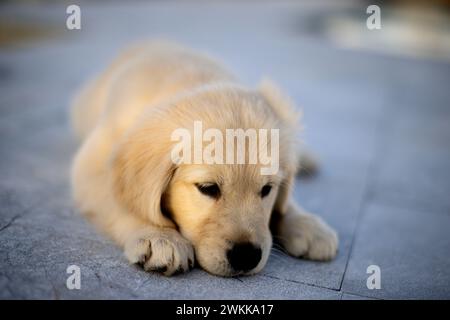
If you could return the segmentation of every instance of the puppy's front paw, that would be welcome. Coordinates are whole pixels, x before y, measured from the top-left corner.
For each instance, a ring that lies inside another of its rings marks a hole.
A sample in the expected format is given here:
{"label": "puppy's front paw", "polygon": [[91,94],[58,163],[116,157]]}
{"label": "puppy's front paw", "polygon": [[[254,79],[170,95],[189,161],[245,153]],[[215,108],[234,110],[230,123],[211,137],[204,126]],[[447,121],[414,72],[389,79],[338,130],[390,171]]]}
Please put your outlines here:
{"label": "puppy's front paw", "polygon": [[176,230],[167,228],[163,229],[150,228],[142,230],[130,238],[125,245],[125,255],[131,263],[137,263],[143,265],[145,271],[151,271],[160,272],[167,276],[187,271],[194,266],[194,251],[192,245],[183,237]]}
{"label": "puppy's front paw", "polygon": [[338,239],[336,232],[323,221],[320,217],[306,213],[300,214],[289,214],[284,217],[280,227],[280,241],[289,254],[298,257],[302,257],[313,260],[324,261],[333,259],[337,255]]}

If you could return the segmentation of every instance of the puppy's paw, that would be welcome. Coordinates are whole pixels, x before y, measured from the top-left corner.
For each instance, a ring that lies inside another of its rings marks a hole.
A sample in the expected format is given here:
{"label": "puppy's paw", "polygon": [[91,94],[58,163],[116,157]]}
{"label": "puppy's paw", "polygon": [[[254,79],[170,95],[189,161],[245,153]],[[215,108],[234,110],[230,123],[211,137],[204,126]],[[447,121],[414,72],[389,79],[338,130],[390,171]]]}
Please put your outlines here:
{"label": "puppy's paw", "polygon": [[324,261],[333,259],[337,255],[338,239],[336,232],[323,221],[320,217],[306,213],[300,214],[289,214],[283,218],[280,227],[280,241],[288,253],[296,257],[301,257],[313,260]]}
{"label": "puppy's paw", "polygon": [[142,230],[130,238],[125,245],[125,255],[131,263],[141,264],[146,271],[151,271],[160,272],[167,276],[187,271],[193,267],[194,263],[194,249],[190,242],[185,239],[180,233],[173,229],[166,228],[162,229],[151,228]]}

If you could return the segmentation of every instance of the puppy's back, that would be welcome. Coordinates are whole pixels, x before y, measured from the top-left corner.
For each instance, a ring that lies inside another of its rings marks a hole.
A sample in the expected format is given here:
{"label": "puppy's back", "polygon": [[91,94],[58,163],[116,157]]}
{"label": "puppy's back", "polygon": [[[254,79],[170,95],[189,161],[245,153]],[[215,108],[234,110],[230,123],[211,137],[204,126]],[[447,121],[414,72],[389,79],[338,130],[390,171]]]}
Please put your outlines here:
{"label": "puppy's back", "polygon": [[223,68],[221,64],[205,55],[170,42],[159,41],[134,45],[123,52],[110,64],[106,70],[83,86],[72,102],[71,111],[71,122],[75,134],[80,140],[84,140],[98,123],[105,113],[116,122],[121,124],[122,129],[126,129],[146,107],[168,100],[176,94],[211,82],[233,81],[234,77]]}

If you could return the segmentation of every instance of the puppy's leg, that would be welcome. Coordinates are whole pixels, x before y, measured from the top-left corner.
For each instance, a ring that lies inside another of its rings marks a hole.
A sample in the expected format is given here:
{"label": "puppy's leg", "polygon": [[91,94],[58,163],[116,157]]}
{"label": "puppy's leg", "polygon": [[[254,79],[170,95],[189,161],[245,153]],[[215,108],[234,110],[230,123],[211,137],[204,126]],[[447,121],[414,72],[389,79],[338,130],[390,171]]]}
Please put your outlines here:
{"label": "puppy's leg", "polygon": [[193,267],[194,261],[194,250],[192,244],[173,228],[155,226],[113,205],[109,207],[105,206],[101,209],[107,208],[108,212],[105,211],[87,214],[88,219],[99,227],[119,244],[124,250],[125,255],[130,263],[142,265],[146,271],[153,271],[160,272],[168,276],[177,273],[187,271]]}
{"label": "puppy's leg", "polygon": [[177,230],[170,228],[161,228],[148,225],[131,233],[125,242],[124,247],[125,254],[128,260],[132,263],[137,263],[142,265],[146,271],[153,271],[160,272],[168,276],[176,273],[188,271],[193,267],[194,261],[194,251],[190,242],[183,237]]}
{"label": "puppy's leg", "polygon": [[297,206],[291,201],[288,205],[286,212],[283,214],[274,212],[273,224],[272,227],[275,237],[287,251],[292,256],[322,261],[329,260],[336,256],[338,245],[338,238],[336,232],[330,227],[318,216],[305,212]]}
{"label": "puppy's leg", "polygon": [[84,144],[75,158],[72,170],[72,185],[73,197],[80,211],[95,225],[119,244],[124,250],[126,256],[131,263],[142,263],[146,271],[154,270],[161,271],[166,275],[170,275],[178,271],[187,271],[194,261],[194,251],[191,243],[187,240],[173,227],[161,227],[129,211],[118,203],[112,189],[109,172],[103,168],[108,168],[106,164],[110,152],[109,137],[102,130],[97,129]]}

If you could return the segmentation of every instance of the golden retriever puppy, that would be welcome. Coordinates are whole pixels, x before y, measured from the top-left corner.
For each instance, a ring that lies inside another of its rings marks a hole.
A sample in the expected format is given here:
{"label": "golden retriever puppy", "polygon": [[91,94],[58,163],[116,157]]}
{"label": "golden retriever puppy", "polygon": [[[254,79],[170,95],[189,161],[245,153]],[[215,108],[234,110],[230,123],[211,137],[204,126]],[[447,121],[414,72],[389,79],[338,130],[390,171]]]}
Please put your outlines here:
{"label": "golden retriever puppy", "polygon": [[[317,216],[304,212],[289,196],[300,158],[297,136],[297,115],[290,103],[270,81],[263,82],[258,89],[250,89],[239,85],[236,79],[216,61],[204,55],[171,43],[150,43],[132,47],[117,58],[107,70],[85,86],[77,96],[72,107],[72,122],[77,135],[83,142],[74,160],[71,174],[74,199],[80,210],[86,217],[118,243],[131,263],[140,263],[147,271],[156,271],[169,275],[190,269],[195,262],[212,274],[230,276],[257,273],[265,266],[275,236],[290,255],[317,260],[330,260],[336,255],[338,244],[336,233]],[[265,152],[265,157],[255,156],[258,151]],[[192,135],[185,140],[181,139],[183,134]],[[238,140],[243,131],[244,139]]]}

